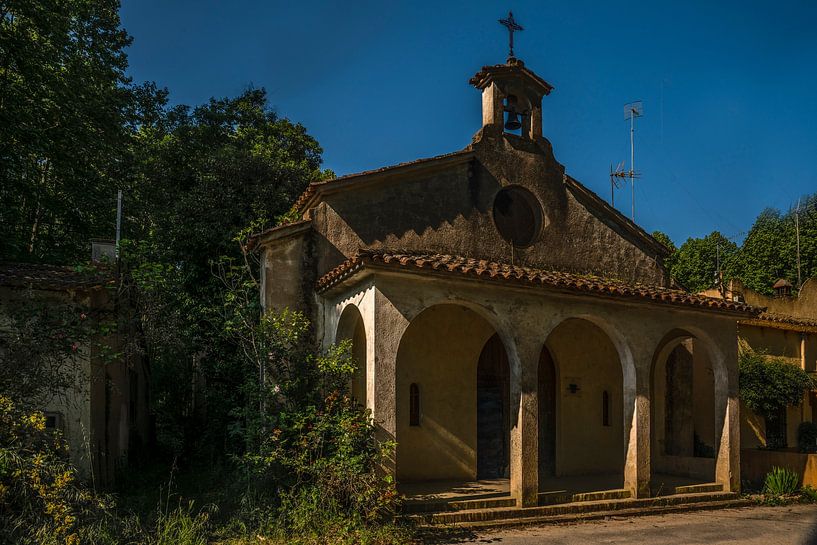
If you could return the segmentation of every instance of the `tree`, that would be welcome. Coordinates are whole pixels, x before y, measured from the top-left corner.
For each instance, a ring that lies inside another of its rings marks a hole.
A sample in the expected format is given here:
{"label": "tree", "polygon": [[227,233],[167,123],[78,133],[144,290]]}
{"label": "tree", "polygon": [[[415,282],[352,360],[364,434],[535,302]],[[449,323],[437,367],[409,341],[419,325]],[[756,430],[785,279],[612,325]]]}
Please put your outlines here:
{"label": "tree", "polygon": [[798,406],[802,403],[804,395],[814,387],[811,377],[802,369],[779,358],[771,358],[750,350],[743,350],[739,357],[739,393],[741,401],[753,412],[767,421],[767,443],[769,447],[785,446],[776,444],[777,437],[769,433],[772,423],[777,421],[781,412],[789,406]]}
{"label": "tree", "polygon": [[35,2],[0,0],[0,203],[0,254],[4,259],[57,262],[75,262],[86,257],[88,238],[114,234],[116,182],[109,174],[109,169],[119,161],[128,137],[128,117],[134,113],[134,96],[125,72],[127,64],[125,49],[131,39],[120,26],[118,0],[43,0]]}
{"label": "tree", "polygon": [[[247,283],[242,285],[249,320],[258,320],[257,285],[250,279],[258,273],[258,264],[241,252],[238,233],[262,229],[287,212],[311,180],[326,175],[319,170],[321,148],[302,126],[278,117],[268,106],[265,90],[251,89],[234,98],[214,99],[199,107],[178,106],[160,110],[153,120],[138,127],[129,161],[124,224],[124,252],[146,339],[146,349],[152,370],[153,401],[159,439],[177,455],[187,459],[200,456],[216,457],[243,449],[241,442],[230,442],[229,430],[235,425],[233,410],[245,403],[243,386],[247,378],[258,376],[242,362],[238,347],[226,334],[225,298],[235,297],[236,290],[218,272],[223,263],[250,268]],[[206,422],[200,417],[206,409]]]}
{"label": "tree", "polygon": [[693,292],[699,292],[713,287],[716,283],[718,269],[723,270],[727,268],[730,261],[738,249],[737,245],[716,231],[705,237],[697,239],[689,238],[678,250],[674,255],[673,276],[682,286]]}
{"label": "tree", "polygon": [[653,231],[652,236],[666,247],[669,251],[669,255],[665,258],[664,263],[668,273],[673,277],[673,270],[676,259],[676,255],[678,250],[674,243],[668,235],[660,231]]}

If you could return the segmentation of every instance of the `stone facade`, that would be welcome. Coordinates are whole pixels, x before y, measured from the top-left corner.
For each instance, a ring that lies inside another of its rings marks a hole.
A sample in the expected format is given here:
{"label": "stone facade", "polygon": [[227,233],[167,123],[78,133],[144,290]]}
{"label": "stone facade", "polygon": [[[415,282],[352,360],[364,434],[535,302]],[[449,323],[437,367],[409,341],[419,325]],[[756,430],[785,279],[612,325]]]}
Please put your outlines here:
{"label": "stone facade", "polygon": [[[483,94],[483,126],[468,147],[459,152],[312,184],[296,204],[302,220],[258,234],[253,240],[262,256],[262,303],[266,309],[301,308],[311,316],[323,345],[350,337],[360,369],[352,388],[359,401],[370,409],[383,438],[398,442],[392,470],[399,482],[435,480],[464,481],[485,478],[510,478],[510,492],[521,506],[533,505],[556,481],[574,476],[603,476],[635,497],[648,497],[660,485],[658,473],[719,484],[732,492],[740,487],[736,323],[759,312],[749,305],[672,290],[663,260],[667,249],[567,174],[542,134],[542,99],[553,89],[515,58],[506,64],[484,67],[471,81]],[[670,410],[691,415],[695,424],[673,434],[672,442],[684,446],[681,451],[666,450],[666,360],[682,344],[691,352],[685,402],[676,401]],[[506,131],[503,125],[511,94],[525,115],[518,134]],[[695,456],[695,433],[711,448],[707,456]]]}

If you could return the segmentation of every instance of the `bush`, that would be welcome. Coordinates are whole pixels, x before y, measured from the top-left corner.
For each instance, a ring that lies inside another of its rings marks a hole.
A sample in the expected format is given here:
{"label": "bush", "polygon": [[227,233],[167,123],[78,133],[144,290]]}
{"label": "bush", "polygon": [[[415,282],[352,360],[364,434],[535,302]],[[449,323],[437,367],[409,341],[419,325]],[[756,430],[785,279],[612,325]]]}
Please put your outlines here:
{"label": "bush", "polygon": [[775,496],[791,495],[798,491],[799,477],[795,472],[787,468],[777,467],[773,467],[772,471],[766,475],[763,492],[770,495]]}
{"label": "bush", "polygon": [[817,452],[817,424],[810,422],[802,422],[798,427],[797,433],[798,441],[798,447],[801,452]]}
{"label": "bush", "polygon": [[0,543],[35,544],[62,543],[72,545],[79,544],[84,536],[104,524],[110,507],[108,499],[93,493],[78,482],[75,471],[67,462],[67,450],[63,441],[55,434],[46,430],[43,413],[21,411],[10,398],[0,395]]}
{"label": "bush", "polygon": [[320,354],[312,344],[309,323],[301,313],[287,312],[264,315],[253,338],[263,358],[258,364],[265,383],[258,388],[256,381],[249,385],[258,389],[248,398],[256,400],[245,408],[244,429],[236,431],[244,435],[248,450],[239,460],[246,477],[247,501],[261,531],[289,541],[310,536],[334,536],[335,542],[344,542],[339,536],[348,534],[350,543],[360,539],[359,532],[379,531],[390,525],[397,508],[398,496],[393,480],[382,469],[393,453],[393,443],[377,441],[372,416],[351,397],[349,386],[356,367],[351,357],[351,345],[346,341]]}
{"label": "bush", "polygon": [[802,498],[805,502],[812,503],[817,503],[817,490],[809,485],[805,485],[807,486],[802,487],[800,493]]}
{"label": "bush", "polygon": [[762,354],[747,349],[740,352],[739,360],[739,393],[741,401],[755,414],[766,419],[772,419],[789,406],[798,406],[802,403],[804,395],[814,387],[811,377],[802,369],[779,358],[770,358]]}

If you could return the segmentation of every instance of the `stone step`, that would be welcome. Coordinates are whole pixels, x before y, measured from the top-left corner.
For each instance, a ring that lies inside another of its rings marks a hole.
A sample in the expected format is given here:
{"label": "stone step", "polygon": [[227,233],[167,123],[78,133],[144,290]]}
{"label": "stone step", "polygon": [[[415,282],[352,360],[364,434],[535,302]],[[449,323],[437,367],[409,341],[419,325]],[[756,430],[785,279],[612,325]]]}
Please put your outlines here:
{"label": "stone step", "polygon": [[653,498],[631,499],[615,499],[577,502],[526,508],[506,507],[487,509],[477,509],[454,512],[444,512],[410,515],[411,519],[420,524],[429,525],[448,524],[468,526],[477,525],[481,526],[545,522],[551,520],[570,520],[591,517],[599,517],[615,515],[627,516],[663,512],[669,509],[699,509],[749,505],[752,503],[742,499],[735,493],[716,492],[710,493],[683,494]]}
{"label": "stone step", "polygon": [[631,497],[631,494],[629,490],[621,489],[613,489],[615,490],[600,491],[574,494],[571,501],[578,502],[609,500],[626,499]]}
{"label": "stone step", "polygon": [[507,507],[516,507],[516,501],[513,497],[501,497],[467,500],[445,500],[423,501],[409,501],[404,504],[403,508],[403,512],[409,514],[448,512],[502,508]]}
{"label": "stone step", "polygon": [[538,505],[541,506],[559,504],[568,503],[573,500],[573,495],[565,490],[560,491],[551,491],[538,493]]}
{"label": "stone step", "polygon": [[723,485],[720,483],[703,483],[693,485],[681,486],[675,487],[674,492],[678,494],[706,493],[707,492],[723,492]]}

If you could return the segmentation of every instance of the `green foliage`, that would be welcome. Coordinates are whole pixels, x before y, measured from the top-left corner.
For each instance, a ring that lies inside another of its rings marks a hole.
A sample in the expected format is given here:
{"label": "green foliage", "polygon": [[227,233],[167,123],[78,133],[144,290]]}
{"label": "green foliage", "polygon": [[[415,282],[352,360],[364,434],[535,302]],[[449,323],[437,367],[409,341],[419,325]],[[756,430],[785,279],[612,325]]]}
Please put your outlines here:
{"label": "green foliage", "polygon": [[817,452],[817,425],[813,422],[801,422],[797,431],[797,439],[798,447],[801,452]]}
{"label": "green foliage", "polygon": [[42,299],[29,292],[21,292],[19,296],[4,302],[4,326],[0,331],[0,353],[2,360],[0,367],[0,394],[29,407],[42,407],[50,400],[82,386],[90,380],[83,366],[83,353],[91,349],[90,343],[100,320],[99,314],[92,315],[88,309],[68,298],[56,299]]}
{"label": "green foliage", "polygon": [[809,375],[798,366],[790,364],[780,358],[771,358],[750,350],[743,350],[739,356],[739,387],[741,401],[752,411],[759,416],[772,417],[787,406],[799,406],[806,392],[813,388],[813,383]]}
{"label": "green foliage", "polygon": [[[116,187],[114,167],[123,157],[138,99],[125,74],[127,63],[125,51],[131,39],[120,26],[118,0],[44,0],[29,2],[2,0],[0,5],[0,180],[0,254],[6,259],[30,261],[72,262],[87,254],[88,238],[113,233]],[[143,98],[151,93],[140,89]]]}
{"label": "green foliage", "polygon": [[692,292],[699,292],[711,288],[716,284],[719,261],[722,270],[732,258],[739,248],[735,244],[716,231],[701,239],[689,238],[678,250],[674,255],[672,273],[677,282]]}
{"label": "green foliage", "polygon": [[669,255],[665,258],[664,263],[665,266],[670,275],[673,276],[673,271],[676,260],[676,255],[678,250],[674,243],[668,235],[660,231],[653,231],[652,236],[666,247],[669,251]]}
{"label": "green foliage", "polygon": [[817,490],[810,485],[804,485],[800,491],[801,497],[805,502],[812,503],[817,503]]}
{"label": "green foliage", "polygon": [[788,468],[774,467],[766,476],[763,490],[765,494],[776,496],[790,495],[798,492],[799,480],[798,474]]}
{"label": "green foliage", "polygon": [[[742,245],[738,247],[716,231],[702,239],[688,239],[668,261],[672,275],[678,282],[692,291],[701,291],[714,285],[717,263],[716,254],[719,246],[721,266],[725,282],[733,278],[740,278],[745,286],[761,293],[772,294],[772,286],[777,279],[784,278],[797,285],[795,214],[793,209],[785,213],[769,208],[759,214]],[[817,276],[817,193],[801,198],[799,219],[802,280]],[[669,237],[658,232],[653,235],[666,245]]]}
{"label": "green foliage", "polygon": [[268,532],[280,536],[329,535],[341,521],[344,528],[369,528],[390,519],[395,513],[398,497],[393,481],[379,471],[393,454],[393,444],[376,441],[372,418],[350,395],[348,387],[355,369],[348,341],[319,354],[312,346],[309,323],[301,313],[286,311],[279,314],[266,313],[258,326],[255,341],[259,347],[257,364],[265,381],[257,390],[258,405],[247,405],[244,415],[245,428],[237,431],[247,436],[248,451],[240,458],[251,497],[264,498],[274,509],[265,516],[260,514],[260,526]]}
{"label": "green foliage", "polygon": [[46,430],[44,416],[40,413],[21,410],[8,397],[0,395],[0,542],[26,544],[79,544],[85,535],[104,520],[109,505],[106,498],[94,494],[78,482],[76,472],[67,462],[66,446],[57,435]]}

